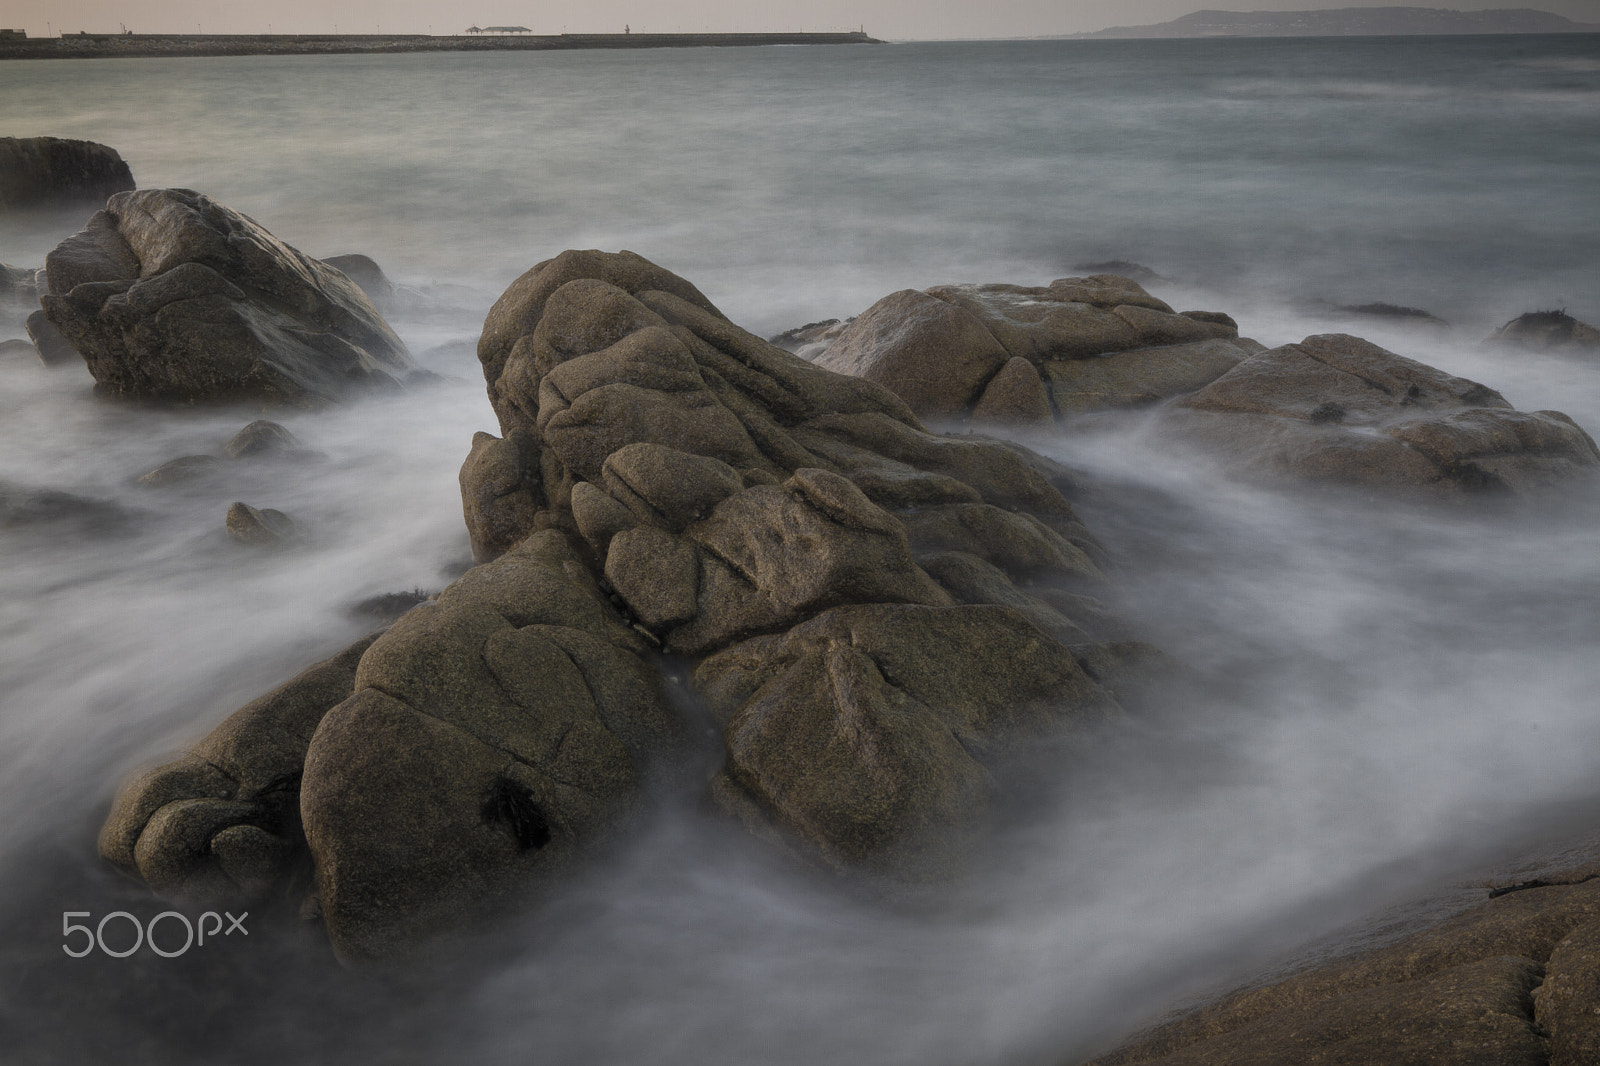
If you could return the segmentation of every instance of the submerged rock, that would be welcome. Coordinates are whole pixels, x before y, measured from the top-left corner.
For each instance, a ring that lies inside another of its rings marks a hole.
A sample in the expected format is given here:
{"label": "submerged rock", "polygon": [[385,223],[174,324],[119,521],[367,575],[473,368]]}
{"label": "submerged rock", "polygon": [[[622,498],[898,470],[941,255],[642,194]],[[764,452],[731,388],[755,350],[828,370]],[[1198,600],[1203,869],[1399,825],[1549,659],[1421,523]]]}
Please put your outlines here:
{"label": "submerged rock", "polygon": [[[1177,314],[1129,278],[1105,274],[1057,280],[1046,288],[1006,285],[946,286],[890,294],[861,315],[815,360],[818,365],[867,378],[891,389],[924,418],[1037,422],[1048,412],[1063,417],[1104,408],[1155,402],[1200,388],[1260,347],[1238,338],[1234,320],[1214,311]],[[1014,359],[1032,365],[1031,376]]]}
{"label": "submerged rock", "polygon": [[128,166],[114,149],[94,142],[46,137],[24,138],[0,137],[0,209],[71,204],[101,201],[115,193],[136,188]]}
{"label": "submerged rock", "polygon": [[292,454],[303,450],[303,445],[291,432],[277,422],[261,419],[249,423],[224,445],[224,451],[229,458],[236,460],[255,457]]}
{"label": "submerged rock", "polygon": [[[1114,715],[1115,650],[1097,635],[1101,617],[1073,593],[1100,583],[1099,550],[1039,459],[1000,441],[935,436],[886,388],[822,370],[732,325],[691,284],[631,253],[569,252],[535,267],[510,287],[489,313],[478,350],[503,436],[479,434],[461,476],[465,515],[482,563],[361,651],[349,689],[318,696],[327,716],[281,729],[270,699],[230,719],[274,740],[259,759],[248,743],[205,753],[206,772],[184,760],[125,782],[102,846],[109,858],[172,891],[243,889],[254,875],[219,880],[201,842],[261,821],[231,783],[285,772],[284,737],[301,737],[300,815],[328,932],[345,959],[383,957],[536,887],[609,832],[637,798],[644,769],[683,733],[663,690],[661,650],[681,658],[723,725],[724,763],[711,788],[722,807],[749,823],[835,865],[920,877],[945,872],[984,817],[993,756],[1018,740]],[[192,807],[195,831],[166,828]]]}
{"label": "submerged rock", "polygon": [[12,267],[0,262],[0,312],[7,312],[19,309],[30,311],[38,308],[37,270],[33,269]]}
{"label": "submerged rock", "polygon": [[1209,447],[1241,473],[1360,486],[1407,488],[1447,493],[1535,489],[1600,466],[1600,454],[1591,438],[1565,415],[1555,411],[1518,412],[1496,391],[1406,358],[1353,336],[1319,335],[1252,356],[1192,396],[1176,401],[1163,415],[1166,430]]}
{"label": "submerged rock", "polygon": [[418,588],[407,591],[384,593],[364,599],[350,606],[348,613],[353,617],[359,618],[363,617],[387,623],[392,622],[412,608],[434,598],[436,594]]}
{"label": "submerged rock", "polygon": [[[293,434],[280,424],[269,420],[261,419],[249,423],[222,446],[225,459],[235,461],[312,455]],[[167,462],[137,479],[139,484],[149,487],[162,487],[209,478],[222,472],[225,465],[223,457],[204,454],[181,456]]]}
{"label": "submerged rock", "polygon": [[69,529],[91,534],[114,532],[127,526],[135,515],[115,502],[52,489],[39,488],[0,481],[0,528],[39,527],[55,530]]}
{"label": "submerged rock", "polygon": [[1534,351],[1567,352],[1587,352],[1600,351],[1600,329],[1576,319],[1562,311],[1527,312],[1508,322],[1494,333],[1486,342],[1492,345]]}
{"label": "submerged rock", "polygon": [[1135,262],[1123,260],[1111,260],[1077,264],[1073,269],[1089,275],[1108,274],[1127,278],[1142,284],[1164,280],[1155,270]]}
{"label": "submerged rock", "polygon": [[250,219],[190,190],[170,189],[118,194],[78,232],[47,256],[43,311],[83,358],[103,391],[176,400],[241,399],[314,406],[339,399],[356,386],[393,385],[417,371],[406,349],[359,288],[344,275],[282,243]]}
{"label": "submerged rock", "polygon": [[1351,305],[1320,301],[1312,305],[1311,309],[1346,318],[1359,318],[1383,320],[1396,324],[1423,327],[1438,331],[1448,332],[1451,328],[1448,322],[1423,309],[1382,302],[1375,302]]}
{"label": "submerged rock", "polygon": [[343,273],[360,288],[380,311],[386,312],[392,309],[396,294],[396,288],[378,264],[368,256],[361,254],[348,254],[325,258],[320,262]]}
{"label": "submerged rock", "polygon": [[77,364],[81,361],[77,351],[62,333],[49,319],[44,310],[36,310],[26,319],[25,328],[40,361],[46,366],[57,367]]}
{"label": "submerged rock", "polygon": [[37,350],[31,341],[19,339],[0,341],[0,364],[13,363],[34,362],[37,358]]}
{"label": "submerged rock", "polygon": [[839,335],[854,320],[825,319],[788,330],[769,338],[771,343],[787,351],[798,354],[804,354],[812,347],[819,344],[824,347]]}
{"label": "submerged rock", "polygon": [[194,482],[212,477],[219,472],[223,462],[215,456],[198,454],[179,457],[169,461],[137,478],[137,483],[143,486],[157,488]]}
{"label": "submerged rock", "polygon": [[226,515],[226,529],[230,536],[241,543],[255,546],[272,547],[280,546],[294,539],[298,533],[296,523],[282,512],[271,508],[258,509],[242,502],[236,502],[230,505]]}

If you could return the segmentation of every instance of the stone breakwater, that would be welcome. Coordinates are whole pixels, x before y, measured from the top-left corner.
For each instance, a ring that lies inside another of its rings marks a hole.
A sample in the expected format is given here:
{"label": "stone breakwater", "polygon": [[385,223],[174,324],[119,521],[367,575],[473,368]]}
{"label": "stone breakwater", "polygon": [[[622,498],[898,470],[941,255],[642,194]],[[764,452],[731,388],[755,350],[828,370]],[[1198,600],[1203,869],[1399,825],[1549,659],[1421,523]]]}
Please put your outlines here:
{"label": "stone breakwater", "polygon": [[701,47],[741,47],[775,45],[884,44],[862,32],[839,33],[798,33],[578,34],[454,35],[450,36],[330,34],[325,35],[97,34],[82,33],[58,37],[0,39],[0,59],[68,59],[101,58],[431,52],[481,52],[546,50]]}

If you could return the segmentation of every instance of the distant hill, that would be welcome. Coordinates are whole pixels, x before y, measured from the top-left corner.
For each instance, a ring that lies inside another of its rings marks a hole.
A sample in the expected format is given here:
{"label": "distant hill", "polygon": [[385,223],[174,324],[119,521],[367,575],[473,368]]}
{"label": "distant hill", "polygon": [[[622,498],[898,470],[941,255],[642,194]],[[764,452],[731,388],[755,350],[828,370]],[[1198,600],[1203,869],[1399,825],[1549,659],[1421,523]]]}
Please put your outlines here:
{"label": "distant hill", "polygon": [[1238,12],[1202,10],[1165,23],[1147,26],[1117,27],[1073,36],[1084,38],[1159,38],[1399,35],[1503,34],[1600,32],[1600,24],[1577,23],[1557,14],[1529,9],[1465,11],[1417,7],[1372,7],[1293,11]]}

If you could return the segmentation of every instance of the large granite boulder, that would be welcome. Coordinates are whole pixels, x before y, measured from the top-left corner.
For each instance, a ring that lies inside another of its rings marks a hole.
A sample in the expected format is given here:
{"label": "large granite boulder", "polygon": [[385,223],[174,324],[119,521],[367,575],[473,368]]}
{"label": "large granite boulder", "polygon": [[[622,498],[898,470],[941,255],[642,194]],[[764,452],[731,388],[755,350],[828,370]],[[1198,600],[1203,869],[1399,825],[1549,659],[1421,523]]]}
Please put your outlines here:
{"label": "large granite boulder", "polygon": [[102,201],[112,194],[136,188],[128,166],[114,149],[94,142],[46,137],[24,138],[0,137],[0,210],[33,206],[47,206]]}
{"label": "large granite boulder", "polygon": [[901,396],[918,415],[934,419],[1032,423],[1104,409],[1148,404],[1200,388],[1261,347],[1237,336],[1237,326],[1226,315],[1204,312],[1178,314],[1131,279],[1113,275],[1060,279],[1043,288],[1008,285],[951,285],[897,292],[879,301],[843,329],[829,347],[814,357],[818,365],[880,383]]}
{"label": "large granite boulder", "polygon": [[1490,490],[1530,491],[1580,473],[1592,474],[1600,462],[1594,441],[1566,415],[1554,411],[1518,412],[1492,388],[1445,373],[1350,335],[1319,335],[1252,356],[1193,395],[1174,402],[1164,413],[1164,430],[1210,448],[1238,473],[1271,479],[1303,479],[1354,486],[1412,489],[1445,495]]}
{"label": "large granite boulder", "polygon": [[368,638],[241,709],[181,758],[125,780],[100,837],[101,854],[169,898],[246,899],[280,884],[308,857],[323,917],[336,951],[349,962],[389,956],[436,930],[462,924],[509,895],[521,895],[570,862],[576,850],[614,825],[635,797],[644,757],[672,746],[678,728],[645,654],[650,644],[613,610],[574,545],[556,531],[535,535],[491,564],[477,567],[431,602],[416,607],[376,638]]}
{"label": "large granite boulder", "polygon": [[1365,1066],[1589,1066],[1600,1059],[1600,881],[1587,868],[1513,889],[1388,946],[1307,969],[1275,983],[1244,989],[1142,1034],[1087,1066],[1278,1066],[1301,1063],[1359,1063]]}
{"label": "large granite boulder", "polygon": [[[935,436],[886,388],[823,370],[732,325],[691,284],[631,253],[568,252],[524,274],[490,310],[478,349],[503,436],[478,434],[461,475],[465,513],[481,563],[431,602],[411,610],[372,644],[337,661],[337,683],[298,681],[240,712],[184,759],[126,782],[101,842],[106,856],[166,893],[246,891],[299,853],[308,855],[328,931],[345,959],[385,956],[542,882],[619,822],[652,755],[671,748],[679,731],[663,692],[663,670],[690,667],[693,687],[723,725],[723,766],[708,787],[721,806],[762,833],[837,866],[920,877],[945,873],[985,814],[996,756],[1016,743],[1114,715],[1118,670],[1140,648],[1111,642],[1092,592],[1102,581],[1099,551],[1041,460],[1003,442]],[[268,779],[299,790],[299,821],[261,813]]]}
{"label": "large granite boulder", "polygon": [[118,193],[86,225],[47,256],[42,306],[47,316],[84,359],[102,391],[177,400],[234,399],[305,406],[337,401],[356,386],[399,383],[417,371],[408,351],[360,289],[342,273],[282,243],[254,221],[190,190],[167,189]]}
{"label": "large granite boulder", "polygon": [[1099,551],[1041,461],[999,441],[929,435],[900,398],[872,381],[830,373],[732,325],[690,284],[631,253],[567,252],[519,278],[489,313],[479,351],[504,436],[480,435],[463,473],[464,504],[480,557],[534,529],[561,529],[583,540],[627,616],[667,652],[699,663],[694,680],[724,724],[725,766],[713,789],[723,806],[840,865],[931,872],[950,860],[964,827],[980,820],[988,779],[985,756],[1019,733],[1097,718],[1115,706],[1095,677],[1109,681],[1117,655],[1098,642],[1100,623],[1072,593],[1100,583]]}

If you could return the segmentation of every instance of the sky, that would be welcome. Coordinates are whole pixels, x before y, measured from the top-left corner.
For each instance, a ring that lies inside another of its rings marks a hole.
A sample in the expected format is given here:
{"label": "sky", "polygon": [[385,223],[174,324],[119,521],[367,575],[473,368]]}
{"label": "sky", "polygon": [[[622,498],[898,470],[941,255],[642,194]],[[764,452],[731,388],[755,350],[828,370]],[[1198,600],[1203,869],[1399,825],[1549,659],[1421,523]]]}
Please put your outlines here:
{"label": "sky", "polygon": [[[24,29],[30,35],[89,32],[282,33],[454,33],[470,25],[524,25],[536,33],[620,32],[626,24],[637,32],[690,32],[829,31],[861,28],[882,39],[899,40],[1037,36],[1092,31],[1115,25],[1140,25],[1166,21],[1202,8],[1229,10],[1296,10],[1352,6],[1397,6],[1406,0],[991,0],[982,4],[969,0],[552,0],[467,0],[463,3],[426,0],[108,0],[2,0],[0,26]],[[1455,0],[1446,4],[1414,4],[1463,10],[1527,7],[1554,12],[1581,21],[1600,22],[1600,0]]]}

